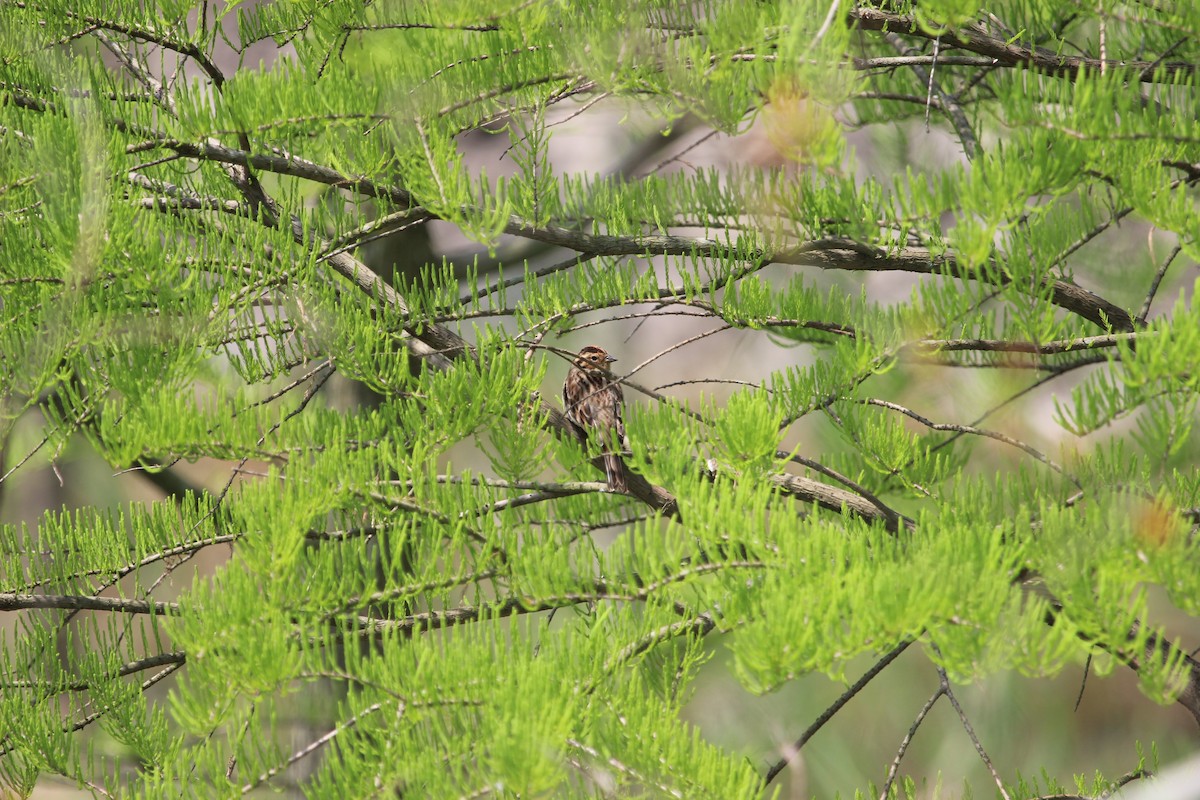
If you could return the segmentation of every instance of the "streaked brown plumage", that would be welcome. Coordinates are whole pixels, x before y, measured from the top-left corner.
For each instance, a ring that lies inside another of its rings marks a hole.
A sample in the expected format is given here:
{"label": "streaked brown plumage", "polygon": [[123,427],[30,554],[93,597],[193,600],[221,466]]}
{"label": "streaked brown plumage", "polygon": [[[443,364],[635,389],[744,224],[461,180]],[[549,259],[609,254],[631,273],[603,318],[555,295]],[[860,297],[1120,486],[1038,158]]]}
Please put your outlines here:
{"label": "streaked brown plumage", "polygon": [[588,345],[579,351],[566,378],[563,388],[563,398],[566,416],[586,438],[594,433],[599,436],[610,492],[628,492],[627,474],[624,463],[617,453],[623,446],[625,434],[622,416],[623,404],[622,388],[609,370],[609,365],[617,360],[600,347]]}

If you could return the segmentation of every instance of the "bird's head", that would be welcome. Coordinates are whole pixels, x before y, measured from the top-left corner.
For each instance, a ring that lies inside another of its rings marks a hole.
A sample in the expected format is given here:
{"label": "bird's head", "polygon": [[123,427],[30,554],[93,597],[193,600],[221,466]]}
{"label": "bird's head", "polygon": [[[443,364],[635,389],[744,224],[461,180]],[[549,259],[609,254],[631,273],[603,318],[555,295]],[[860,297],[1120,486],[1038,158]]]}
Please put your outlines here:
{"label": "bird's head", "polygon": [[598,371],[607,372],[610,364],[616,362],[616,358],[608,354],[604,349],[597,346],[586,346],[579,351],[573,362],[574,366],[582,370],[592,372]]}

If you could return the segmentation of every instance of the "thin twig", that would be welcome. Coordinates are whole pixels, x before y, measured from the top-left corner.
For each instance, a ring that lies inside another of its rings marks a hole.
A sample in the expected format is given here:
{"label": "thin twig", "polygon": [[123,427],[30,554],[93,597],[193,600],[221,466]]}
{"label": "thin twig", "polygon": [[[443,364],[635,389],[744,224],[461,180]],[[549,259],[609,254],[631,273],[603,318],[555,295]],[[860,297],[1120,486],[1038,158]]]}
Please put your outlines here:
{"label": "thin twig", "polygon": [[580,253],[571,257],[539,269],[505,280],[498,279],[489,285],[468,293],[460,298],[461,303],[466,304],[473,300],[481,299],[501,289],[505,289],[525,282],[529,278],[540,278],[579,266],[596,258],[599,254],[591,253]]}
{"label": "thin twig", "polygon": [[1181,253],[1181,244],[1176,244],[1159,267],[1152,281],[1145,299],[1135,319],[1140,323],[1145,324],[1149,314],[1151,306],[1166,272],[1175,258]]}
{"label": "thin twig", "polygon": [[766,787],[779,775],[812,737],[843,707],[855,696],[875,677],[898,657],[912,643],[913,639],[905,639],[885,655],[877,662],[814,721],[786,751],[782,758],[769,768],[764,776],[762,786]]}
{"label": "thin twig", "polygon": [[[939,665],[934,665],[941,681],[941,691],[946,695],[956,712],[977,753],[987,768],[993,779],[1003,800],[1011,800],[1002,780],[993,765],[976,734],[969,720],[958,701],[951,688],[947,672]],[[940,654],[935,644],[931,645],[936,653]]]}
{"label": "thin twig", "polygon": [[1078,488],[1082,489],[1082,482],[1040,451],[1021,441],[1002,433],[972,426],[946,423],[937,423],[901,405],[875,398],[866,398],[856,401],[863,404],[875,406],[895,411],[918,422],[931,430],[974,435],[995,440],[1019,449],[1074,483]]}
{"label": "thin twig", "polygon": [[940,685],[921,708],[901,743],[897,753],[889,769],[883,789],[880,795],[880,800],[887,800],[899,769],[902,760],[918,729],[935,704],[945,693],[944,687]]}
{"label": "thin twig", "polygon": [[303,758],[332,741],[336,736],[353,727],[363,718],[377,711],[382,707],[382,703],[374,703],[351,717],[304,747],[296,751],[281,765],[272,767],[260,775],[254,780],[241,787],[241,793],[246,794]]}
{"label": "thin twig", "polygon": [[[963,147],[964,154],[968,160],[973,160],[978,150],[978,140],[969,122],[956,97],[943,89],[934,77],[934,71],[937,61],[937,50],[940,46],[940,36],[934,37],[935,45],[935,52],[928,71],[916,64],[910,64],[910,68],[920,81],[927,84],[929,95],[937,94],[941,107],[953,126]],[[917,55],[917,49],[910,47],[896,32],[890,31],[884,34],[885,40],[904,56]]]}
{"label": "thin twig", "polygon": [[1089,651],[1087,655],[1079,689],[1073,711],[1077,712],[1080,706],[1085,689],[1092,662],[1092,655]]}

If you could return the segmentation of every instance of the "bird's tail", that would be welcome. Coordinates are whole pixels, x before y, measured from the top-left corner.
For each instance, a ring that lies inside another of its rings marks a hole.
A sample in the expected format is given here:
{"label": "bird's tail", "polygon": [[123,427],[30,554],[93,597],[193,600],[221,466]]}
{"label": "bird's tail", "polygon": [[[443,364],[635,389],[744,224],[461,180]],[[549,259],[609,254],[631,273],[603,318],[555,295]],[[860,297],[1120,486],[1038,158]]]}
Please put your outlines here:
{"label": "bird's tail", "polygon": [[603,456],[609,490],[618,493],[625,493],[629,491],[626,468],[620,456],[606,452]]}

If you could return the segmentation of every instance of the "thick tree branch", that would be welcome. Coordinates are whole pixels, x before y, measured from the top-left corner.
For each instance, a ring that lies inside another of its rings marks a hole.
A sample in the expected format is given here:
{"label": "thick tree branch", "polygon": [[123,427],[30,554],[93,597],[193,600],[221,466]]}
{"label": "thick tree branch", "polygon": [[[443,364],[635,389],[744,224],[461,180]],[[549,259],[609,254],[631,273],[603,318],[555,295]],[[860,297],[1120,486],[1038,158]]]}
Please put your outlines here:
{"label": "thick tree branch", "polygon": [[925,352],[978,351],[985,352],[1007,352],[1046,355],[1061,354],[1093,349],[1115,348],[1121,343],[1133,344],[1137,339],[1153,336],[1151,332],[1134,333],[1130,332],[1060,340],[1041,343],[1031,341],[975,339],[923,340],[913,343],[910,347]]}
{"label": "thick tree branch", "polygon": [[1135,71],[1137,81],[1150,82],[1158,80],[1170,81],[1177,75],[1191,75],[1197,72],[1198,64],[1183,62],[1099,59],[1083,56],[1067,56],[1050,49],[1034,45],[1026,45],[995,36],[974,25],[935,35],[922,28],[913,16],[903,15],[872,7],[860,6],[848,10],[848,18],[851,24],[863,30],[892,31],[931,40],[939,38],[944,47],[955,47],[989,57],[1006,66],[1022,65],[1048,74],[1075,78],[1083,71],[1098,72],[1117,69]]}
{"label": "thick tree branch", "polygon": [[[172,651],[145,657],[121,665],[115,673],[115,677],[125,677],[135,673],[168,665],[182,666],[186,661],[186,654],[181,651]],[[58,685],[36,680],[14,680],[0,682],[0,689],[39,689],[57,694],[68,691],[85,691],[92,687],[88,681],[77,680]]]}
{"label": "thick tree branch", "polygon": [[[950,253],[933,257],[923,248],[905,247],[892,255],[858,242],[840,239],[815,241],[774,252],[749,253],[744,257],[763,263],[778,263],[853,271],[902,271],[920,274],[939,274],[1006,285],[1002,268],[978,272],[963,265]],[[633,236],[585,233],[554,225],[534,226],[514,215],[504,227],[505,233],[573,250],[588,256],[639,256],[670,255],[727,256],[737,245],[708,238],[665,234]],[[238,165],[326,184],[389,201],[406,210],[418,207],[414,197],[404,189],[382,186],[362,177],[348,177],[332,169],[298,157],[254,154],[210,142],[199,144],[161,138],[130,146],[130,153],[162,146],[186,157]],[[1131,332],[1135,327],[1129,312],[1081,287],[1061,280],[1045,279],[1041,286],[1051,289],[1053,303],[1106,329]],[[328,257],[337,269],[371,294],[406,312],[407,307],[394,292],[382,287],[376,275],[343,252]],[[446,353],[462,346],[435,333],[431,337],[444,340],[433,348]],[[298,219],[293,219],[293,234],[299,243],[309,239]],[[315,245],[320,252],[328,249],[328,242]]]}
{"label": "thick tree branch", "polygon": [[[942,274],[966,280],[977,280],[1003,286],[1009,283],[1000,264],[993,264],[987,273],[1000,274],[999,279],[979,272],[963,264],[951,253],[933,257],[923,248],[906,247],[893,254],[865,258],[858,251],[844,248],[831,247],[819,249],[798,249],[773,255],[772,260],[782,263],[852,271],[901,271],[919,274]],[[1050,288],[1051,302],[1107,330],[1134,331],[1133,319],[1126,310],[1079,286],[1056,279],[1043,279],[1040,288]]]}
{"label": "thick tree branch", "polygon": [[179,605],[175,603],[80,595],[56,595],[0,593],[0,611],[15,611],[29,609],[91,610],[143,614],[167,615],[178,613]]}

